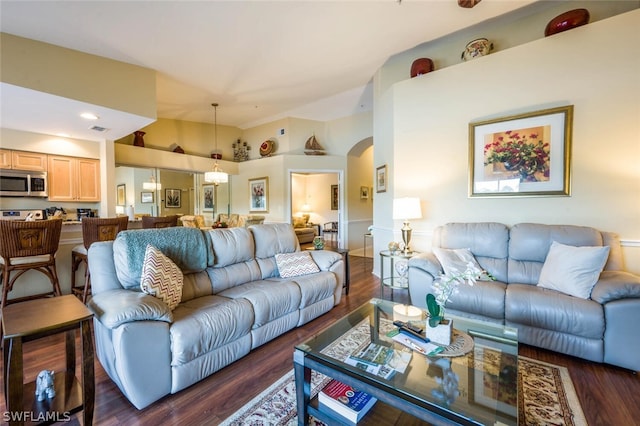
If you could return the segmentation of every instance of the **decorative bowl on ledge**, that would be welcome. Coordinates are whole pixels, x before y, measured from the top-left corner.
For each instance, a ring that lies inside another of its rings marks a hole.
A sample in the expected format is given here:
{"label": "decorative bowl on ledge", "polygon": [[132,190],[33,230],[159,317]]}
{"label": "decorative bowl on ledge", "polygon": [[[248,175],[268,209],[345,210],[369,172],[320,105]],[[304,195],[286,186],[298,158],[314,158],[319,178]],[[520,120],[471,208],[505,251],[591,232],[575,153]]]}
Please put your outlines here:
{"label": "decorative bowl on ledge", "polygon": [[590,12],[586,9],[574,9],[561,14],[552,19],[547,25],[545,29],[545,37],[569,30],[589,23],[590,17]]}

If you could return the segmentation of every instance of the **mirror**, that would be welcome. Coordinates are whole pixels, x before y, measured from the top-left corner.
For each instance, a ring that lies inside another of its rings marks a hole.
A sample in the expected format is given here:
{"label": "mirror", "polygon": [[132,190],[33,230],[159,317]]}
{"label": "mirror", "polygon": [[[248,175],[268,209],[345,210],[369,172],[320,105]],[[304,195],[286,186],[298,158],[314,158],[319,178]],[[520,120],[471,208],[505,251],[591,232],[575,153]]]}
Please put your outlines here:
{"label": "mirror", "polygon": [[119,165],[115,167],[115,180],[117,188],[116,207],[116,214],[126,214],[129,206],[133,207],[134,214],[157,216],[203,214],[207,223],[212,223],[219,213],[229,213],[231,206],[229,183],[221,184],[217,186],[205,183],[203,173],[141,167],[136,167]]}

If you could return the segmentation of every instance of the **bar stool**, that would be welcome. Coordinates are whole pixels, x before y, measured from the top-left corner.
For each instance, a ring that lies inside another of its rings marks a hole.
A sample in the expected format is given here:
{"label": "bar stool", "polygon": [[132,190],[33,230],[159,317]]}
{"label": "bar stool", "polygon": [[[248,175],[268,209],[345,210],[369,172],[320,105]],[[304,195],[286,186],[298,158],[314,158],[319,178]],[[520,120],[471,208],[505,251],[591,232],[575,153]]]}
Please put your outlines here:
{"label": "bar stool", "polygon": [[[82,302],[86,303],[90,288],[90,276],[88,266],[87,256],[88,250],[92,243],[102,241],[107,241],[114,240],[119,232],[127,229],[128,223],[128,216],[122,216],[114,218],[82,218],[82,228],[83,244],[75,246],[72,250],[72,258],[71,289],[72,293],[81,298]],[[83,262],[85,266],[85,278],[83,286],[76,286],[76,282],[75,278],[76,272]]]}
{"label": "bar stool", "polygon": [[[0,312],[7,304],[47,296],[60,296],[61,292],[56,269],[55,257],[59,244],[62,222],[59,218],[50,220],[30,221],[18,221],[0,220],[0,260],[3,292],[0,307]],[[52,291],[45,293],[8,300],[8,295],[18,278],[28,270],[36,270],[46,275],[52,283]],[[17,272],[11,277],[13,271]]]}
{"label": "bar stool", "polygon": [[178,215],[172,215],[174,216],[156,217],[148,216],[142,217],[142,225],[143,229],[154,228],[158,228],[173,227],[177,226]]}

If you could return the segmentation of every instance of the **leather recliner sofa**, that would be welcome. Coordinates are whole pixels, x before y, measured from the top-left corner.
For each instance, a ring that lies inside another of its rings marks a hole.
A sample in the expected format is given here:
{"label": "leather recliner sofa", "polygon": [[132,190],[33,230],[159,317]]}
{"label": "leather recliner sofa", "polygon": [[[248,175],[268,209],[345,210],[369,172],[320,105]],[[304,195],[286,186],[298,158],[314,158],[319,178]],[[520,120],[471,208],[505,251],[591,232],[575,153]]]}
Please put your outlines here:
{"label": "leather recliner sofa", "polygon": [[[308,251],[319,271],[284,279],[280,275],[275,255],[300,252],[300,248],[291,224],[262,224],[249,227],[207,230],[181,227],[158,229],[122,231],[114,241],[94,244],[89,248],[88,257],[93,296],[88,305],[94,315],[94,329],[97,355],[106,372],[136,408],[141,409],[166,395],[175,393],[201,380],[247,354],[253,349],[329,311],[340,302],[344,277],[344,264],[340,254],[322,250]],[[147,243],[157,248],[180,268],[184,281],[180,303],[172,311],[164,301],[141,291],[140,284]]]}
{"label": "leather recliner sofa", "polygon": [[[469,249],[481,267],[494,276],[496,281],[479,281],[473,286],[461,285],[458,292],[445,307],[447,313],[501,323],[518,329],[519,342],[598,362],[603,362],[640,372],[640,334],[637,330],[640,319],[640,276],[624,271],[621,245],[617,235],[582,226],[521,223],[510,228],[501,223],[449,223],[435,229],[431,246],[447,249]],[[553,289],[540,287],[537,282],[553,241],[569,246],[588,247],[609,246],[609,253],[605,265],[588,298],[576,297]],[[408,261],[409,290],[412,305],[426,308],[426,295],[433,292],[433,284],[444,271],[434,252],[417,254]]]}

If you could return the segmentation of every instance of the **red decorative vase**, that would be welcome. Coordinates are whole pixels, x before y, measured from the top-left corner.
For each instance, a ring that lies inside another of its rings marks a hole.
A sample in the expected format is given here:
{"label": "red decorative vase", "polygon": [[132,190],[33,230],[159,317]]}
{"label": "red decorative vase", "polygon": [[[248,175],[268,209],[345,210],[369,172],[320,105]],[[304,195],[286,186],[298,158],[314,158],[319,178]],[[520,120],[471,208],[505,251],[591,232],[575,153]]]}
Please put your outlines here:
{"label": "red decorative vase", "polygon": [[412,64],[410,74],[411,78],[428,73],[434,70],[434,66],[433,61],[429,58],[420,58],[415,60]]}
{"label": "red decorative vase", "polygon": [[590,17],[589,11],[586,9],[574,9],[559,15],[552,19],[547,25],[545,29],[545,37],[578,27],[589,23]]}
{"label": "red decorative vase", "polygon": [[144,141],[143,137],[146,133],[142,131],[135,131],[134,134],[134,138],[133,145],[135,146],[144,147]]}

